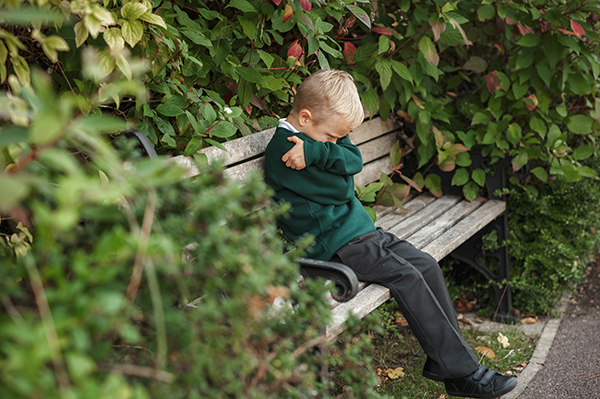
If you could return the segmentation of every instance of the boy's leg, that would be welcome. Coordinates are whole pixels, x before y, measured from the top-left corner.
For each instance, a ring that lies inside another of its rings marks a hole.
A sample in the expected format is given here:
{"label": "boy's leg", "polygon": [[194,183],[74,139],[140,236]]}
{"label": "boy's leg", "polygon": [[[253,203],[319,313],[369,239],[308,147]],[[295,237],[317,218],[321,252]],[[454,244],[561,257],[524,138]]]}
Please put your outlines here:
{"label": "boy's leg", "polygon": [[430,256],[416,249],[409,243],[379,229],[356,238],[339,250],[335,255],[345,264],[355,271],[359,280],[378,283],[387,287],[398,303],[404,315],[428,357],[426,368],[428,377],[441,380],[462,377],[470,374],[477,370],[479,365],[476,357],[462,338],[443,276],[436,261]]}

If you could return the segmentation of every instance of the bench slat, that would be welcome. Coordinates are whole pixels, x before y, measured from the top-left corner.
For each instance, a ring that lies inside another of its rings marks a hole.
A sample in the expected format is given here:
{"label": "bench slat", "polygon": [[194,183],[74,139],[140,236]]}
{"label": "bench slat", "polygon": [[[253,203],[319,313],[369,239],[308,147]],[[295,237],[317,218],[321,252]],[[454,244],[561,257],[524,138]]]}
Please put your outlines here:
{"label": "bench slat", "polygon": [[390,233],[394,234],[400,238],[405,239],[411,236],[423,226],[433,221],[461,200],[461,198],[457,196],[445,196],[438,199],[408,218],[404,219],[398,224],[388,230]]}
{"label": "bench slat", "polygon": [[393,131],[392,133],[379,137],[376,139],[366,143],[359,145],[360,150],[364,164],[368,164],[370,162],[379,158],[387,156],[390,154],[390,150],[398,140],[397,134]]}
{"label": "bench slat", "polygon": [[219,158],[224,159],[224,164],[228,166],[234,164],[250,159],[254,158],[264,153],[267,146],[275,132],[275,127],[264,131],[259,132],[237,139],[223,143],[222,144],[228,151],[223,151],[215,147],[210,147],[203,149],[198,152],[206,155],[210,162]]}
{"label": "bench slat", "polygon": [[407,238],[408,241],[418,248],[424,247],[428,244],[436,239],[455,225],[462,219],[469,215],[483,204],[483,201],[471,201],[463,200],[448,210],[414,234]]}
{"label": "bench slat", "polygon": [[350,132],[349,137],[354,144],[358,145],[371,140],[387,133],[398,130],[402,127],[400,123],[389,118],[385,122],[379,117],[364,121],[361,125]]}
{"label": "bench slat", "polygon": [[434,196],[428,193],[424,193],[404,204],[404,208],[408,211],[406,212],[401,210],[401,209],[393,207],[387,207],[386,211],[392,210],[381,217],[379,212],[375,225],[382,228],[387,231],[392,227],[424,208],[436,199]]}
{"label": "bench slat", "polygon": [[380,179],[381,173],[390,174],[393,169],[393,165],[389,156],[379,159],[364,166],[363,170],[355,176],[354,180],[356,185],[362,187]]}
{"label": "bench slat", "polygon": [[455,243],[462,243],[475,234],[485,226],[503,213],[506,208],[506,202],[498,200],[489,200],[473,213],[462,220],[452,229],[442,235],[433,243],[428,245],[421,250],[428,253],[438,260],[442,259],[459,246]]}

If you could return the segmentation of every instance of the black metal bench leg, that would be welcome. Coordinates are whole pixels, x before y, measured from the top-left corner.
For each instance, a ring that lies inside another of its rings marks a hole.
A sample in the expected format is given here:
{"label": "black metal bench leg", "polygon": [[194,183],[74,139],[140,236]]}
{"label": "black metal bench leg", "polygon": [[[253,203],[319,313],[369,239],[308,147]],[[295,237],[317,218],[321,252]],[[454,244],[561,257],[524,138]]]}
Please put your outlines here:
{"label": "black metal bench leg", "polygon": [[[507,245],[501,245],[508,239],[508,231],[507,214],[505,212],[497,218],[451,253],[450,256],[473,267],[481,273],[489,280],[494,281],[493,288],[495,292],[497,308],[493,315],[495,321],[511,324],[519,321],[521,315],[512,313],[512,302],[510,286],[510,265]],[[497,230],[499,247],[494,251],[484,251],[482,242],[482,238],[494,229]],[[497,273],[491,270],[485,261],[486,258],[493,259],[497,262],[499,269]]]}

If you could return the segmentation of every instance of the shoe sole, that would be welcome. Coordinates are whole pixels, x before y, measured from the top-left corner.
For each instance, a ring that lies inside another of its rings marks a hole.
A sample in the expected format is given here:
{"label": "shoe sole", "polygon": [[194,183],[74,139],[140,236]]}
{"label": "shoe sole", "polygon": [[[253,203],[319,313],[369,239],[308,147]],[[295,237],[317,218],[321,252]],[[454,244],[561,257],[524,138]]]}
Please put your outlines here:
{"label": "shoe sole", "polygon": [[517,386],[518,382],[515,377],[513,384],[507,386],[503,389],[495,393],[491,394],[466,394],[458,392],[452,392],[447,390],[447,393],[452,396],[456,396],[477,399],[490,399],[497,398],[513,390]]}

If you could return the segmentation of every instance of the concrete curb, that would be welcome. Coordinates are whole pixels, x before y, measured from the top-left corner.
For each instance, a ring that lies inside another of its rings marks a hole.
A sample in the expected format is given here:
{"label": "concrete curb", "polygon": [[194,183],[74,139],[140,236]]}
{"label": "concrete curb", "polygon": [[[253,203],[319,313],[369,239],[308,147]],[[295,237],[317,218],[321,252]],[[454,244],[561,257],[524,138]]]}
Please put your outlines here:
{"label": "concrete curb", "polygon": [[565,313],[570,295],[565,295],[557,305],[555,311],[559,313],[559,317],[547,321],[534,352],[528,364],[521,373],[517,377],[518,383],[517,387],[509,393],[501,397],[503,399],[517,399],[519,396],[527,387],[539,370],[541,370],[544,364],[561,322]]}

